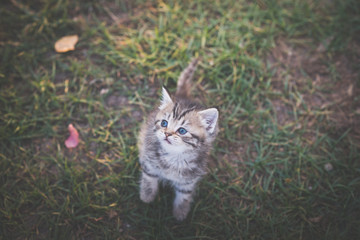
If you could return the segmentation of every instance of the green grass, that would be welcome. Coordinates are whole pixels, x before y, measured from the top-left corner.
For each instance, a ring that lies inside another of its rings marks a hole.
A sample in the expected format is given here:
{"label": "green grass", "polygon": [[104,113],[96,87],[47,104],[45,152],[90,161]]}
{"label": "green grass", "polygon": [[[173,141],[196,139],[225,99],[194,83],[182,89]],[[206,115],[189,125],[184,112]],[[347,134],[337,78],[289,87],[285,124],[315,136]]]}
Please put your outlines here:
{"label": "green grass", "polygon": [[[2,3],[0,10],[0,239],[356,239],[360,238],[360,164],[359,63],[360,5],[356,0],[338,1],[143,1],[68,1],[62,0],[24,1],[15,0]],[[195,55],[202,58],[196,74],[196,97],[209,106],[217,106],[220,110],[220,133],[210,160],[210,172],[201,182],[190,214],[183,223],[176,222],[171,214],[173,195],[170,188],[163,186],[154,203],[148,205],[141,202],[138,193],[139,168],[136,138],[141,122],[159,100],[160,87],[164,84],[173,92],[180,72]],[[78,34],[80,38],[75,51],[61,54],[54,51],[54,44],[61,36]],[[71,151],[64,146],[69,122],[80,132],[81,144]],[[259,8],[258,2],[265,4],[266,8]],[[331,164],[332,170],[325,170],[326,165]]]}

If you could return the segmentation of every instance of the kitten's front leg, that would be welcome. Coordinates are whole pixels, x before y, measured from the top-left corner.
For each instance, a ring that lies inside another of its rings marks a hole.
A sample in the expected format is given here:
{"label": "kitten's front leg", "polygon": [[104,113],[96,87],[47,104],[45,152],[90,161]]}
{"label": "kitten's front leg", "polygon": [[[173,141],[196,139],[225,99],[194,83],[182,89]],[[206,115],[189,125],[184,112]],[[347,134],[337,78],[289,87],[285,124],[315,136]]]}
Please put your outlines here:
{"label": "kitten's front leg", "polygon": [[179,221],[181,221],[185,219],[191,208],[191,204],[193,196],[193,192],[194,192],[196,186],[196,182],[193,183],[185,185],[181,185],[175,186],[176,195],[175,198],[173,205],[173,214],[175,218]]}
{"label": "kitten's front leg", "polygon": [[155,198],[158,191],[158,176],[147,173],[143,171],[142,172],[142,173],[140,185],[140,198],[143,202],[148,203],[152,202]]}

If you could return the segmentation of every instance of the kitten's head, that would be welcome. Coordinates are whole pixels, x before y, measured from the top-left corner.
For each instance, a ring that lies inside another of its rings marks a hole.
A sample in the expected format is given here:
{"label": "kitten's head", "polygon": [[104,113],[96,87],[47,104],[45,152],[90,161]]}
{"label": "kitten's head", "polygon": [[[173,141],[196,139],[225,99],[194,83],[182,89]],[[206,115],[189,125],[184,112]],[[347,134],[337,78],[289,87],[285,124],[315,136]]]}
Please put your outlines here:
{"label": "kitten's head", "polygon": [[210,146],[216,136],[217,132],[218,109],[214,108],[204,109],[195,103],[184,100],[173,101],[165,88],[162,88],[162,97],[161,104],[159,107],[159,111],[155,118],[155,126],[154,131],[162,147],[171,152],[181,152],[199,150],[205,146]]}

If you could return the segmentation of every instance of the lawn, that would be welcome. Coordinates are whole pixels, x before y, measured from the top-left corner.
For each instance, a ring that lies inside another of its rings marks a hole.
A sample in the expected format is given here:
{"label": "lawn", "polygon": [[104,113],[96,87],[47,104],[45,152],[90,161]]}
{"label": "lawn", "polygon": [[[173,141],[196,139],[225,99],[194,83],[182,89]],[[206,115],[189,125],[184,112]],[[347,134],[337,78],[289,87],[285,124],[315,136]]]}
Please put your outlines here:
{"label": "lawn", "polygon": [[[283,0],[201,0],[197,1],[113,0],[70,1],[64,0],[12,0],[1,3],[0,10],[0,239],[259,239],[360,239],[360,2],[356,0],[312,0],[301,1]],[[162,186],[158,196],[152,204],[141,203],[138,192],[140,172],[136,142],[140,125],[152,108],[158,104],[163,84],[174,94],[178,75],[195,56],[201,59],[195,77],[195,98],[208,106],[215,106],[220,110],[219,134],[210,157],[209,173],[199,184],[191,211],[185,221],[177,222],[172,215],[173,191],[167,186]],[[59,53],[54,50],[55,41],[66,35],[79,35],[79,41],[72,52]],[[68,124],[73,124],[79,133],[81,141],[76,148],[67,148],[64,143],[68,136]]]}

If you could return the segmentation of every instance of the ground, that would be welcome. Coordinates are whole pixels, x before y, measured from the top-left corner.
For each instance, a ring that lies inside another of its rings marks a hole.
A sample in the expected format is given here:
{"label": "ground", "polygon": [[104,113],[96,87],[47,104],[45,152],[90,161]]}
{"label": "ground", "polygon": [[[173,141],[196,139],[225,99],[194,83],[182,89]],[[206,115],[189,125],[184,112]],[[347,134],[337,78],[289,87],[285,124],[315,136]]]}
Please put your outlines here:
{"label": "ground", "polygon": [[[117,1],[28,1],[10,0],[0,6],[0,203],[1,239],[300,239],[359,239],[360,209],[360,89],[359,73],[360,59],[360,6],[358,1],[272,1]],[[177,76],[193,57],[200,57],[199,67],[195,74],[194,97],[205,105],[218,107],[220,112],[219,135],[210,156],[209,173],[200,183],[190,214],[184,222],[177,222],[172,215],[173,191],[167,186],[162,186],[154,203],[146,204],[140,201],[138,192],[140,172],[136,142],[140,124],[159,101],[162,84],[174,93]],[[63,36],[76,34],[80,37],[74,51],[58,54],[54,49],[55,42]],[[70,123],[79,131],[80,143],[76,148],[68,149],[64,143],[69,134],[67,128]]]}

